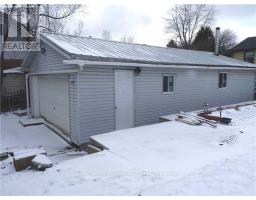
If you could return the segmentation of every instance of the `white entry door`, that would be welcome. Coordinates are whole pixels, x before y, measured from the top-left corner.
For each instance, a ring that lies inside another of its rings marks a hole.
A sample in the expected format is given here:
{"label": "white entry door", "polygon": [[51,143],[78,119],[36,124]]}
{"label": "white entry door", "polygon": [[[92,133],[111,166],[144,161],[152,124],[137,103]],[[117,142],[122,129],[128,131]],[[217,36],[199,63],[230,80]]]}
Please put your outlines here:
{"label": "white entry door", "polygon": [[54,76],[39,76],[38,81],[39,79],[39,102],[40,116],[41,116],[61,130],[62,130],[65,135],[69,136],[70,132],[70,128],[69,107],[69,86],[68,77],[67,75],[65,76],[58,75]]}
{"label": "white entry door", "polygon": [[115,122],[116,130],[134,127],[134,100],[133,81],[134,76],[133,71],[129,70],[115,70]]}

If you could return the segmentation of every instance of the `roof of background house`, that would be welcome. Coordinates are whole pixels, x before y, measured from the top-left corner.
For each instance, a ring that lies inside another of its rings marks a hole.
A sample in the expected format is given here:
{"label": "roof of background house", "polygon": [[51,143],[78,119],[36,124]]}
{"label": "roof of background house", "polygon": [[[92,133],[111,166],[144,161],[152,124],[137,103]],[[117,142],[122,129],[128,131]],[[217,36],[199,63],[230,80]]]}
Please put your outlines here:
{"label": "roof of background house", "polygon": [[233,46],[232,51],[247,50],[249,50],[256,49],[256,37],[249,37],[247,38],[238,44],[234,47]]}
{"label": "roof of background house", "polygon": [[114,61],[118,62],[149,63],[155,64],[178,65],[191,65],[214,66],[241,67],[256,67],[256,65],[227,57],[223,56],[217,56],[211,52],[188,50],[145,45],[143,44],[131,44],[114,41],[109,41],[101,39],[92,38],[77,36],[57,34],[47,33],[42,33],[41,38],[46,41],[50,42],[66,53],[71,54],[72,59],[80,59],[96,61],[103,61],[110,62]]}
{"label": "roof of background house", "polygon": [[23,59],[4,59],[3,69],[8,69],[16,67],[20,67],[22,65]]}
{"label": "roof of background house", "polygon": [[15,68],[14,68],[3,70],[3,73],[6,74],[21,74],[25,73],[23,72],[21,67],[17,67]]}

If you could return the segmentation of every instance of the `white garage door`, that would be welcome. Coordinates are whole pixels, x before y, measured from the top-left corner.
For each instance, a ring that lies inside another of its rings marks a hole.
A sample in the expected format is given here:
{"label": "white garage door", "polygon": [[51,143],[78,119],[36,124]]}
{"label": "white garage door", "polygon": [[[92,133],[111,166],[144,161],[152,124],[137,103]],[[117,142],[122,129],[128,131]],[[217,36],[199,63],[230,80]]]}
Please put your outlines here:
{"label": "white garage door", "polygon": [[70,130],[69,107],[69,85],[68,76],[39,76],[39,101],[40,115],[48,121],[53,124],[64,132],[64,134],[68,136],[70,134]]}

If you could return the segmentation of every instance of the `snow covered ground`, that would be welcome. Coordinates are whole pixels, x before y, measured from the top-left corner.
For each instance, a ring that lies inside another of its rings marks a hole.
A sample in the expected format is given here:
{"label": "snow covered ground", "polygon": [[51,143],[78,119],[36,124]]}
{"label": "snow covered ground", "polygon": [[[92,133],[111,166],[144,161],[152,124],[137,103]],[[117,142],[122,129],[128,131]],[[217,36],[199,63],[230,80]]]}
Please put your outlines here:
{"label": "snow covered ground", "polygon": [[[11,113],[10,113],[0,115],[1,119],[1,136],[0,151],[11,151],[20,150],[24,148],[33,148],[43,146],[46,151],[50,153],[55,153],[59,150],[64,149],[69,146],[67,143],[44,125],[31,126],[23,127],[18,121],[26,120],[27,116],[20,117]],[[34,120],[33,123],[37,122],[41,122],[41,120]]]}
{"label": "snow covered ground", "polygon": [[[0,114],[0,128],[1,132],[0,137],[0,152],[13,152],[22,150],[27,149],[31,149],[41,147],[45,150],[50,157],[51,161],[56,164],[64,160],[72,159],[80,156],[86,153],[77,153],[74,149],[70,149],[70,145],[51,130],[44,125],[31,126],[23,127],[19,122],[20,120],[27,121],[27,116],[20,117],[11,113],[5,114]],[[16,172],[12,163],[12,158],[10,158],[1,162],[1,174],[4,175]],[[43,120],[34,120],[34,122],[40,122]]]}
{"label": "snow covered ground", "polygon": [[[208,125],[194,126],[175,121],[112,132],[92,137],[110,149],[102,152],[62,161],[43,172],[31,171],[33,170],[3,174],[1,169],[1,195],[8,195],[256,195],[256,107],[252,105],[243,107],[239,111],[232,109],[223,111],[223,116],[232,118],[232,125],[220,125],[216,128],[209,127]],[[11,130],[3,125],[10,115],[2,116],[2,125],[1,132]],[[14,121],[5,126],[14,126]],[[33,131],[37,132],[38,127]]]}

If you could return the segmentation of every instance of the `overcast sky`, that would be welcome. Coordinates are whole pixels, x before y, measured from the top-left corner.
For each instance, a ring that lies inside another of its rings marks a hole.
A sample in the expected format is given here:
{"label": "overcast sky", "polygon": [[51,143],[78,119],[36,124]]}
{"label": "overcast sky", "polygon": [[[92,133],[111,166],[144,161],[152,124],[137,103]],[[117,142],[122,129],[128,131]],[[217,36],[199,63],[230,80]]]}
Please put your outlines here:
{"label": "overcast sky", "polygon": [[[165,22],[163,18],[167,17],[167,12],[173,5],[171,0],[138,0],[136,4],[127,0],[117,1],[119,0],[109,0],[105,1],[99,0],[86,0],[86,6],[82,9],[83,11],[79,13],[69,21],[69,28],[73,26],[75,22],[82,20],[85,25],[83,35],[95,37],[101,37],[103,30],[109,30],[112,35],[112,39],[119,40],[121,36],[125,34],[134,36],[136,43],[141,43],[161,46],[165,46],[171,36],[165,33]],[[256,5],[215,5],[216,11],[216,20],[213,27],[220,26],[222,30],[227,28],[235,31],[238,37],[238,42],[250,36],[256,36]]]}

